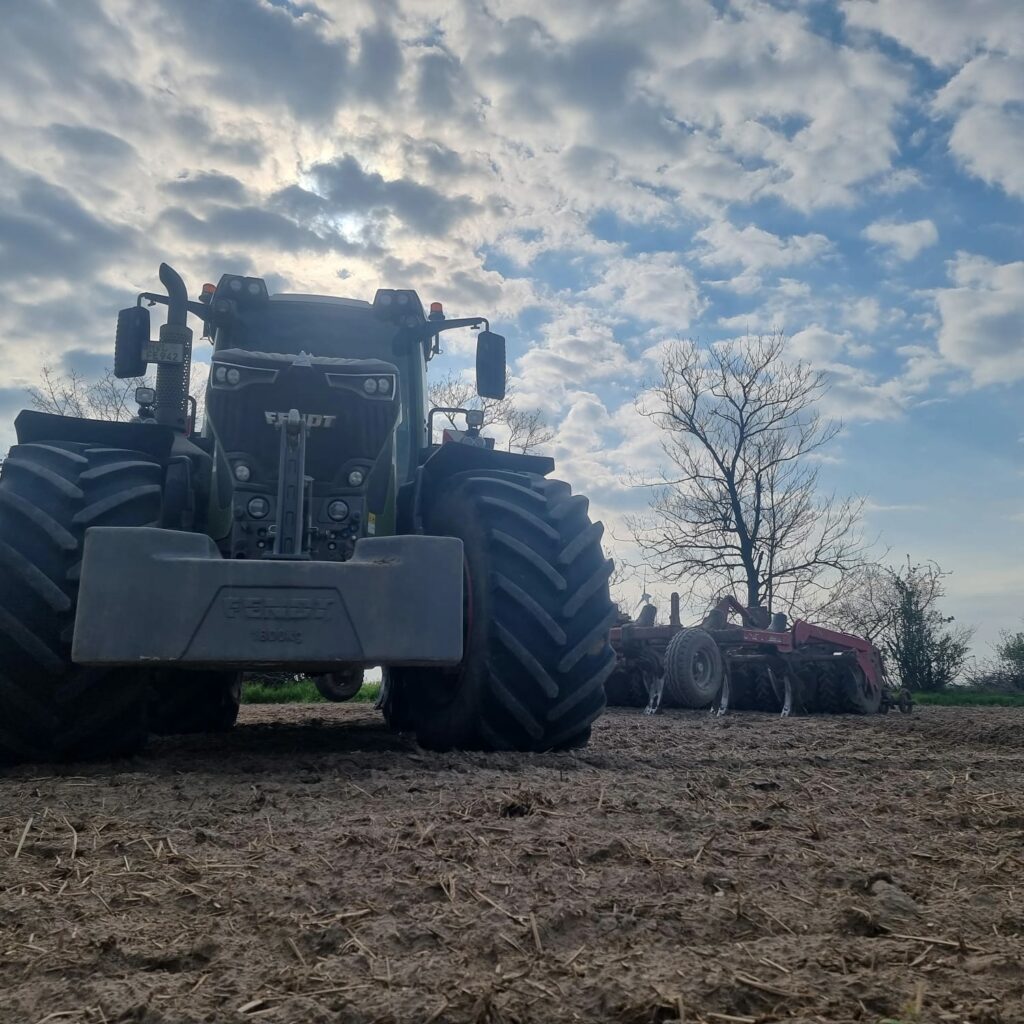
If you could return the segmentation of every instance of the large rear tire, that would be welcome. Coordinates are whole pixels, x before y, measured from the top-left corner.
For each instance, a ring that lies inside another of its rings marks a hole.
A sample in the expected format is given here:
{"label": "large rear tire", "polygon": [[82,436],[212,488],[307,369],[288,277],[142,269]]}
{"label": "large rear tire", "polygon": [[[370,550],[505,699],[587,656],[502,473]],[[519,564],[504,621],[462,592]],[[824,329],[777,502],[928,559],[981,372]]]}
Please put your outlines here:
{"label": "large rear tire", "polygon": [[615,662],[607,634],[616,614],[609,596],[608,581],[613,566],[601,550],[602,525],[589,519],[587,498],[572,495],[568,484],[525,473],[475,471],[456,475],[424,512],[424,526],[427,534],[461,538],[465,557],[465,655],[456,670],[390,668],[388,675],[387,718],[392,724],[412,726],[421,745],[433,749],[479,749],[537,751],[583,746],[605,705],[604,683]]}
{"label": "large rear tire", "polygon": [[152,701],[150,707],[150,730],[159,735],[222,733],[229,731],[237,721],[241,697],[241,673],[228,671],[201,671],[169,670],[158,674],[153,686]]}
{"label": "large rear tire", "polygon": [[76,666],[69,660],[85,529],[94,526],[157,526],[160,520],[163,472],[160,464],[148,454],[87,444],[56,441],[18,445],[11,450],[0,472],[0,761],[52,761],[125,755],[140,749],[146,738],[148,688],[145,673],[130,669],[107,669]]}
{"label": "large rear tire", "polygon": [[697,709],[709,707],[718,697],[723,682],[723,665],[721,653],[716,642],[709,633],[699,628],[687,628],[679,631],[670,641],[665,651],[665,695],[669,700],[669,706]]}

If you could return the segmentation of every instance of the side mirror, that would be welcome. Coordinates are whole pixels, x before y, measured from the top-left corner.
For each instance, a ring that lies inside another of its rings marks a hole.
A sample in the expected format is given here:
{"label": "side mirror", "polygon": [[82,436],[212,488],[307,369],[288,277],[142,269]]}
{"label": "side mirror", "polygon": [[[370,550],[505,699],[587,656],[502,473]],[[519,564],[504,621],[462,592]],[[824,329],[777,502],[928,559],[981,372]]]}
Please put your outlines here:
{"label": "side mirror", "polygon": [[506,381],[506,348],[504,336],[488,331],[481,331],[477,338],[476,373],[477,391],[480,397],[500,400],[505,397]]}
{"label": "side mirror", "polygon": [[150,340],[150,313],[148,308],[139,305],[120,310],[118,316],[115,342],[114,365],[114,375],[119,379],[130,379],[144,377],[147,366],[144,351]]}

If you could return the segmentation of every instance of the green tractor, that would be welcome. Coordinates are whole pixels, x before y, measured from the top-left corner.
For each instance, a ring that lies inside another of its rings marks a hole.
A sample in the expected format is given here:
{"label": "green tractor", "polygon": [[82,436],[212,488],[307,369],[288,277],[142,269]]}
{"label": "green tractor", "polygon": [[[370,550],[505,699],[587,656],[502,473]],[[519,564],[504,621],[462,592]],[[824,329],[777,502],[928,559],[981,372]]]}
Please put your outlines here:
{"label": "green tractor", "polygon": [[[604,706],[604,681],[614,663],[608,635],[614,616],[607,585],[612,565],[601,549],[602,525],[590,521],[587,500],[551,477],[552,459],[495,450],[476,412],[463,410],[468,429],[444,431],[445,443],[435,444],[424,373],[444,330],[477,328],[477,390],[486,399],[505,395],[505,343],[482,316],[447,320],[439,303],[426,314],[414,290],[378,290],[373,302],[308,295],[270,295],[262,279],[227,274],[192,301],[180,276],[164,263],[159,274],[166,293],[145,293],[118,317],[114,369],[120,379],[140,378],[155,363],[155,386],[136,390],[139,413],[131,422],[106,422],[23,411],[16,419],[17,440],[0,472],[0,761],[38,761],[122,755],[138,750],[149,733],[223,731],[236,721],[242,671],[309,673],[334,694],[353,695],[364,666],[384,666],[381,704],[387,722],[432,749],[552,750],[583,745]],[[195,431],[196,402],[187,394],[192,347],[191,314],[213,345],[202,432]],[[167,306],[167,321],[151,341],[149,306]]]}

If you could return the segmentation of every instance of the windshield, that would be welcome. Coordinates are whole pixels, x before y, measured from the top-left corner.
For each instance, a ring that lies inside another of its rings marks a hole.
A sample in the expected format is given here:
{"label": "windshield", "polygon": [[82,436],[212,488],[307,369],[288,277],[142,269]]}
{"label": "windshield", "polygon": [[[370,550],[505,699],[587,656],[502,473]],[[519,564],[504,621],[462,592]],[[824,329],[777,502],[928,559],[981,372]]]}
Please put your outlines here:
{"label": "windshield", "polygon": [[396,352],[393,344],[397,329],[395,324],[377,319],[371,307],[312,300],[273,299],[257,308],[243,309],[230,330],[217,329],[216,349],[239,348],[254,352],[267,352],[294,355],[305,352],[311,355],[350,359],[373,358],[391,362],[397,366],[402,410],[396,434],[396,458],[399,480],[403,482],[411,477],[416,464],[415,453],[422,444],[425,430],[423,350],[419,344],[404,352]]}
{"label": "windshield", "polygon": [[392,342],[396,330],[395,325],[376,319],[370,307],[345,305],[327,302],[310,302],[272,299],[266,304],[240,311],[238,320],[218,347],[242,348],[253,352],[274,352],[293,355],[303,352],[313,355],[340,358],[364,358],[393,359]]}

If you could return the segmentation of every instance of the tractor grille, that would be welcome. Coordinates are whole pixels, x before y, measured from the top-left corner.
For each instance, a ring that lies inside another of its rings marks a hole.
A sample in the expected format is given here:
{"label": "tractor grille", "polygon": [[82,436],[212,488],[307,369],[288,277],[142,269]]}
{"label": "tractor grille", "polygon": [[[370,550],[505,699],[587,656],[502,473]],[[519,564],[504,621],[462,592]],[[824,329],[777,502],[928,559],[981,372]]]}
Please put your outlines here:
{"label": "tractor grille", "polygon": [[319,484],[343,484],[345,477],[356,467],[368,472],[384,447],[395,426],[399,412],[397,367],[381,360],[352,360],[253,352],[228,348],[214,354],[207,397],[207,414],[225,451],[233,461],[242,456],[252,469],[251,482],[276,485],[280,434],[276,424],[294,407],[304,416],[309,427],[305,471]]}

